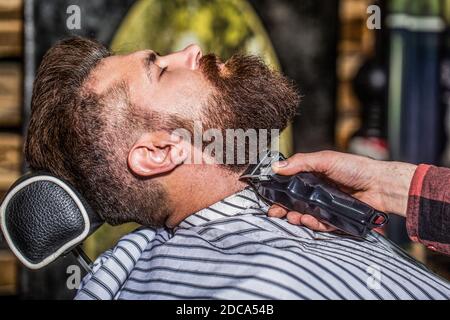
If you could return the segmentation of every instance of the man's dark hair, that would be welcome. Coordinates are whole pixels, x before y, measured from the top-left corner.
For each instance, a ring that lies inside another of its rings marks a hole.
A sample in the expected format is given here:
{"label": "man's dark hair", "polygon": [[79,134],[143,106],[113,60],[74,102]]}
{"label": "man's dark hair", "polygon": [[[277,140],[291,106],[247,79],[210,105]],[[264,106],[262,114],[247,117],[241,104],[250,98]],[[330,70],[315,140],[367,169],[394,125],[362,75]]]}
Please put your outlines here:
{"label": "man's dark hair", "polygon": [[[103,59],[111,55],[110,51],[96,41],[76,37],[61,41],[52,47],[45,55],[39,68],[34,84],[31,107],[32,113],[25,145],[25,157],[32,170],[45,170],[70,182],[81,192],[96,212],[112,225],[132,221],[147,225],[160,225],[169,211],[167,202],[156,201],[166,196],[161,184],[133,176],[127,166],[127,154],[138,135],[157,121],[145,121],[133,115],[133,107],[128,103],[126,87],[114,86],[104,95],[96,95],[87,88],[86,83],[95,67],[101,63]],[[152,202],[159,202],[155,212],[147,212],[152,208]]]}

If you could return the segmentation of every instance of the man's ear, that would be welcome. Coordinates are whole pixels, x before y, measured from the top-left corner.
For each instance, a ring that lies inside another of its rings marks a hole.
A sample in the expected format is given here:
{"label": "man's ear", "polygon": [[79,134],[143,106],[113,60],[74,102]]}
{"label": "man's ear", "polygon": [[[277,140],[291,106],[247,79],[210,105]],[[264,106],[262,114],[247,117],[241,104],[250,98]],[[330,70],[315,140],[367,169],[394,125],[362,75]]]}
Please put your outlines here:
{"label": "man's ear", "polygon": [[186,160],[187,156],[186,150],[184,150],[181,137],[173,135],[165,131],[156,131],[158,132],[147,133],[143,134],[134,144],[128,155],[128,165],[131,171],[137,176],[148,177],[169,172]]}

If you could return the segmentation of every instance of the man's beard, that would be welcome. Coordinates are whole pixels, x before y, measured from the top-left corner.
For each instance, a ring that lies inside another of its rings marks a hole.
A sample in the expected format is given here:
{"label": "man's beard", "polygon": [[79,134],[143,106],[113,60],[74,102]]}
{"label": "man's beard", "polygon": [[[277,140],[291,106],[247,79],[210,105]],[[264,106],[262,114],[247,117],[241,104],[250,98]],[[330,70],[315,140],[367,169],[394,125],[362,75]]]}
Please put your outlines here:
{"label": "man's beard", "polygon": [[[214,54],[210,54],[201,58],[200,67],[203,73],[214,88],[214,92],[203,107],[202,111],[202,122],[204,130],[213,128],[222,130],[231,129],[254,130],[266,129],[269,135],[272,129],[283,130],[296,115],[300,97],[294,84],[280,73],[270,68],[259,57],[246,55],[235,55],[220,67],[221,60]],[[242,171],[254,155],[249,154],[248,139],[245,146],[246,154],[245,164],[240,164],[236,161],[231,164],[225,164],[226,168],[236,172]],[[270,135],[267,142],[270,144]]]}

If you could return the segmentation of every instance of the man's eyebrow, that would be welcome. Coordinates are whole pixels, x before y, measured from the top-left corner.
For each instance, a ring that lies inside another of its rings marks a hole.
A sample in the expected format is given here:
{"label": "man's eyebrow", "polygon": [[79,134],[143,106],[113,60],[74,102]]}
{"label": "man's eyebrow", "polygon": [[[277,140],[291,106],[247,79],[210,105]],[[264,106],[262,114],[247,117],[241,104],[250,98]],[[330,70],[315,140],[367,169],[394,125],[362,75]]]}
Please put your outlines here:
{"label": "man's eyebrow", "polygon": [[148,77],[151,82],[151,65],[155,62],[157,57],[155,53],[152,51],[151,51],[144,57],[143,64],[144,62],[144,67],[146,71]]}

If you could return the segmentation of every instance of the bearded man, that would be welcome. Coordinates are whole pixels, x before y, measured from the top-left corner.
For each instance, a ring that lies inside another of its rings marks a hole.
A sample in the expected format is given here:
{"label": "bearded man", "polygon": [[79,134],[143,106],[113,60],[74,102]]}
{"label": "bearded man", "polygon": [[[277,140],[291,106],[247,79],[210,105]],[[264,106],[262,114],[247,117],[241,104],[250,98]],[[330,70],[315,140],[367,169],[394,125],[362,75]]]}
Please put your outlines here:
{"label": "bearded man", "polygon": [[[125,55],[114,55],[97,42],[81,38],[71,38],[60,42],[51,48],[44,57],[35,80],[32,102],[32,112],[25,149],[25,157],[33,170],[46,170],[72,183],[83,195],[96,212],[107,222],[114,225],[134,221],[143,226],[122,238],[117,245],[100,256],[94,264],[93,273],[86,276],[76,298],[81,299],[371,299],[450,299],[450,286],[376,232],[362,240],[331,233],[314,232],[301,226],[291,225],[287,220],[267,216],[268,207],[238,178],[246,166],[235,163],[224,164],[212,161],[203,151],[181,137],[173,137],[174,130],[185,129],[192,133],[194,123],[200,122],[204,129],[217,129],[224,132],[228,129],[284,129],[296,113],[300,97],[291,82],[254,56],[236,55],[224,63],[215,55],[203,55],[198,45],[190,45],[181,51],[163,56],[149,49]],[[191,162],[192,155],[199,151],[205,161]]]}

